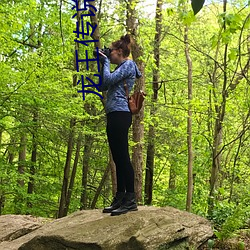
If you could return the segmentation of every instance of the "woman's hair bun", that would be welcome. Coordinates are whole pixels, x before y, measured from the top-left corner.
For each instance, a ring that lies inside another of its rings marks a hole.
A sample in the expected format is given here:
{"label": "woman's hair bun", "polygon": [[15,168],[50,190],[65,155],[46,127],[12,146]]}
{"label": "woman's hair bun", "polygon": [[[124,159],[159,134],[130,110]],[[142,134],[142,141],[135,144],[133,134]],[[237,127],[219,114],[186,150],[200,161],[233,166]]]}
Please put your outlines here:
{"label": "woman's hair bun", "polygon": [[127,44],[127,45],[131,43],[130,35],[129,34],[125,34],[127,35],[121,36],[120,40]]}
{"label": "woman's hair bun", "polygon": [[130,50],[132,39],[129,34],[127,34],[125,35],[120,37],[120,39],[114,42],[112,42],[112,46],[117,49],[122,49],[123,53],[123,55],[124,57],[128,57],[130,53]]}

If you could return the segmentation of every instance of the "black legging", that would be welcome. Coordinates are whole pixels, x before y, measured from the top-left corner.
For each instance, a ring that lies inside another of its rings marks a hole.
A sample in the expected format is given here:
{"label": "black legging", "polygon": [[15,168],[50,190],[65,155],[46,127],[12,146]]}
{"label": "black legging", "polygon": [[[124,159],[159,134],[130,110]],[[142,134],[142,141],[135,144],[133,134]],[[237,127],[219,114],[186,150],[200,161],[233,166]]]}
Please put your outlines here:
{"label": "black legging", "polygon": [[116,166],[117,188],[117,192],[134,192],[134,171],[130,160],[128,148],[128,130],[131,125],[132,121],[132,115],[130,112],[120,111],[114,111],[116,112],[111,112],[107,114],[107,125],[106,130],[109,144],[112,154],[112,156]]}

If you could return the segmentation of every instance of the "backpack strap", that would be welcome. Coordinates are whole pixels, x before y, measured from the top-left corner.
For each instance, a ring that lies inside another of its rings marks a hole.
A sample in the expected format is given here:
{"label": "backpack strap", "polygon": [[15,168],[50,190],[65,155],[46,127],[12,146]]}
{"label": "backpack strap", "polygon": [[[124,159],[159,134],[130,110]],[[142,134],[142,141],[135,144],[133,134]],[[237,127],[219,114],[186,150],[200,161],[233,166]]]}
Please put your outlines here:
{"label": "backpack strap", "polygon": [[124,87],[127,99],[129,99],[129,94],[128,87],[125,79],[124,83]]}

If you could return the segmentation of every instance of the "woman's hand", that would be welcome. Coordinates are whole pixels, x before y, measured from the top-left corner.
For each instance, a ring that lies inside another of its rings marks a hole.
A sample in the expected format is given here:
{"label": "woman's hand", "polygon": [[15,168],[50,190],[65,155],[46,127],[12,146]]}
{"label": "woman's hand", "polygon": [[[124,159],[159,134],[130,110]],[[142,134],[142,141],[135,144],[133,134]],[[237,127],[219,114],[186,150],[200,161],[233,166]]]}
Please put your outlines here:
{"label": "woman's hand", "polygon": [[105,61],[107,59],[108,59],[106,55],[100,51],[99,52],[99,60],[103,65]]}

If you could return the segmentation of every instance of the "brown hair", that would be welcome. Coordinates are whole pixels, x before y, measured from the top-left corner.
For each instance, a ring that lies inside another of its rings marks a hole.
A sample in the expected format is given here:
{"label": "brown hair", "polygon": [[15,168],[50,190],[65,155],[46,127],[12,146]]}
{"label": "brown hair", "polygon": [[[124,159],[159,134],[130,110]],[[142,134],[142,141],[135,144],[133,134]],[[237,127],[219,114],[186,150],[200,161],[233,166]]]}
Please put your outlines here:
{"label": "brown hair", "polygon": [[126,34],[125,36],[121,36],[120,39],[121,40],[118,40],[112,43],[112,46],[116,49],[122,49],[123,53],[124,58],[125,57],[128,57],[130,53],[130,48],[131,40],[130,35]]}

